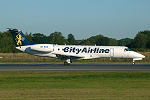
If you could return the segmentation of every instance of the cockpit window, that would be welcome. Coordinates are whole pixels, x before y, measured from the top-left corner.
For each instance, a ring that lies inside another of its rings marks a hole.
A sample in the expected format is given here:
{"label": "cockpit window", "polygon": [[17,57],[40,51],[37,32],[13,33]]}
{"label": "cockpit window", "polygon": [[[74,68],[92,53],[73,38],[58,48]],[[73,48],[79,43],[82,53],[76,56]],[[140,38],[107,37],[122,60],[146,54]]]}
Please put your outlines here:
{"label": "cockpit window", "polygon": [[133,51],[131,49],[127,48],[125,48],[124,51]]}
{"label": "cockpit window", "polygon": [[127,47],[126,49],[125,47],[124,51],[128,51]]}
{"label": "cockpit window", "polygon": [[128,51],[132,51],[132,50],[128,48]]}

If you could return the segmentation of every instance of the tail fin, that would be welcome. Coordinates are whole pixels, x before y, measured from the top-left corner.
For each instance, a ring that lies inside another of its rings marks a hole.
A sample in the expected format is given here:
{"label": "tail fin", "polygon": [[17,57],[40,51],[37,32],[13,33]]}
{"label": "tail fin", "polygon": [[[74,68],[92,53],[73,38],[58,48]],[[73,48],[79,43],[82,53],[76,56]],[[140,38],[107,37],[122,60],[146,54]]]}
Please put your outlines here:
{"label": "tail fin", "polygon": [[12,34],[14,42],[15,42],[16,48],[18,46],[22,46],[29,45],[38,44],[28,40],[22,32],[23,31],[15,29],[7,28],[8,32],[9,30],[11,34]]}

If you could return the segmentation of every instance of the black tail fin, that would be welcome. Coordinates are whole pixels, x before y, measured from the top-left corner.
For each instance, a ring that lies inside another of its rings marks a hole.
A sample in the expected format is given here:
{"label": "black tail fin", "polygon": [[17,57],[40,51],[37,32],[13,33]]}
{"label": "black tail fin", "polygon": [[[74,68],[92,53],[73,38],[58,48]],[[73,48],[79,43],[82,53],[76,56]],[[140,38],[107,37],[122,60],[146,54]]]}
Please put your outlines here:
{"label": "black tail fin", "polygon": [[22,46],[29,45],[38,44],[31,41],[27,40],[27,39],[24,34],[23,34],[21,30],[14,29],[8,28],[6,29],[9,31],[10,31],[13,37],[13,39],[17,48],[17,46]]}

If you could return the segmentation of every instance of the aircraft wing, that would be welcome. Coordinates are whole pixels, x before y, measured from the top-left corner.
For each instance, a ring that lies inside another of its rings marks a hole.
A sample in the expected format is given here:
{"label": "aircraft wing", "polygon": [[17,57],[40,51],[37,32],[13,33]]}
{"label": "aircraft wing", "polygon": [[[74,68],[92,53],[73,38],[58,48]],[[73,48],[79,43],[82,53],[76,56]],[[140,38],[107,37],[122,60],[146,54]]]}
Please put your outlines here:
{"label": "aircraft wing", "polygon": [[63,54],[59,53],[61,54],[57,53],[52,53],[55,54],[56,54],[57,57],[61,59],[69,58],[80,59],[85,57],[83,56],[81,56],[73,54]]}

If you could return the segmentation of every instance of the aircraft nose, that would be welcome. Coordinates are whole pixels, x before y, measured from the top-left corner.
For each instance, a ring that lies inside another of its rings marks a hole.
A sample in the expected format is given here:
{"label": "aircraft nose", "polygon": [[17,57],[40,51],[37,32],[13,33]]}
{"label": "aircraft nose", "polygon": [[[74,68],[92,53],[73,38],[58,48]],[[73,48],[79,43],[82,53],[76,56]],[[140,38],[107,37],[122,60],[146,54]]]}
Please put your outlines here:
{"label": "aircraft nose", "polygon": [[145,56],[139,53],[137,55],[138,58],[145,58]]}
{"label": "aircraft nose", "polygon": [[146,58],[144,57],[146,56],[142,55],[141,54],[142,58]]}

